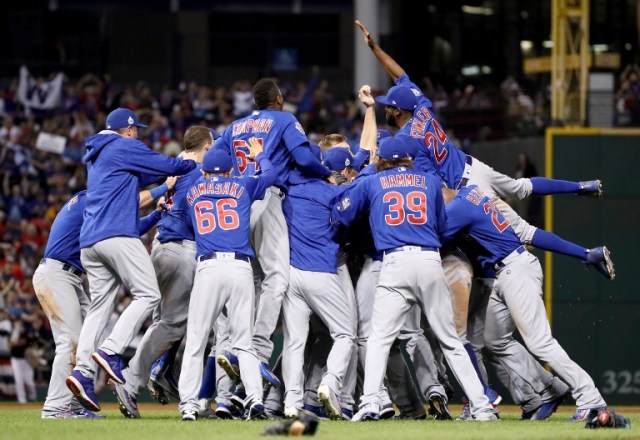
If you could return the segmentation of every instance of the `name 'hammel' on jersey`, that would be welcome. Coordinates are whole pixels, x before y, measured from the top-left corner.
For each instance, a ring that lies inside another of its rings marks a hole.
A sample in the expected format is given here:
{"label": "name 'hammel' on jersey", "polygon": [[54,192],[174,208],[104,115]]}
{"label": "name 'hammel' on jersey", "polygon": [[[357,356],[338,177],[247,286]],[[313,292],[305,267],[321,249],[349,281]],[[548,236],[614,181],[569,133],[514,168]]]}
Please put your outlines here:
{"label": "name 'hammel' on jersey", "polygon": [[273,125],[274,120],[270,118],[261,118],[257,119],[248,119],[234,124],[232,131],[232,136],[236,136],[245,133],[268,133],[271,129]]}
{"label": "name 'hammel' on jersey", "polygon": [[240,198],[245,190],[245,188],[236,183],[227,182],[223,184],[214,182],[219,179],[217,177],[213,177],[206,182],[202,182],[197,185],[192,187],[186,198],[188,202],[191,206],[200,195],[224,195],[235,198]]}
{"label": "name 'hammel' on jersey", "polygon": [[[396,175],[392,174],[387,176],[380,176],[379,180],[382,187],[384,189],[395,187],[414,187],[427,188],[425,176],[417,174],[398,174]],[[399,170],[404,172],[405,168],[404,167],[400,167]]]}

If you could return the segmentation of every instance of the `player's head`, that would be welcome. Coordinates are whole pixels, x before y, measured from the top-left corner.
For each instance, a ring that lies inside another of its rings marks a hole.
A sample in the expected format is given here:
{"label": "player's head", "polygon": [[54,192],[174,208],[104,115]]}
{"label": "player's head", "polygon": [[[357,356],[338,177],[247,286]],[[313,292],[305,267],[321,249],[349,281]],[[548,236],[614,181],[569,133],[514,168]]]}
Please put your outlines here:
{"label": "player's head", "polygon": [[106,129],[111,130],[116,132],[124,137],[133,138],[137,139],[138,135],[138,128],[147,128],[147,125],[140,123],[137,115],[132,110],[125,108],[118,108],[109,113],[106,119]]}
{"label": "player's head", "polygon": [[376,167],[378,171],[399,167],[413,168],[413,162],[412,157],[410,154],[410,143],[399,137],[388,137],[381,140],[378,147],[378,154],[379,158]]}
{"label": "player's head", "polygon": [[275,80],[271,78],[262,78],[254,84],[253,91],[254,101],[257,109],[260,110],[269,109],[267,108],[273,109],[282,110],[284,104],[284,100],[281,92]]}
{"label": "player's head", "polygon": [[213,142],[213,139],[210,130],[204,126],[196,125],[188,128],[183,137],[183,146],[185,152],[194,154],[196,162],[201,162],[205,153],[209,150]]}
{"label": "player's head", "polygon": [[229,175],[233,165],[231,155],[227,149],[215,148],[206,152],[202,164],[202,173],[207,179],[213,175],[220,175],[227,176]]}
{"label": "player's head", "polygon": [[388,124],[394,127],[401,127],[412,116],[413,112],[417,106],[417,96],[411,88],[406,86],[392,86],[385,96],[379,96],[375,98],[376,102],[385,106],[385,118]]}
{"label": "player's head", "polygon": [[344,135],[337,133],[333,133],[325,136],[318,144],[322,150],[322,151],[326,151],[330,148],[336,146],[341,146],[349,148],[349,143],[348,145],[347,139]]}
{"label": "player's head", "polygon": [[358,172],[352,167],[353,161],[353,155],[349,149],[340,146],[336,146],[330,148],[324,152],[323,159],[323,164],[333,172],[338,174],[349,182],[353,180],[357,176]]}

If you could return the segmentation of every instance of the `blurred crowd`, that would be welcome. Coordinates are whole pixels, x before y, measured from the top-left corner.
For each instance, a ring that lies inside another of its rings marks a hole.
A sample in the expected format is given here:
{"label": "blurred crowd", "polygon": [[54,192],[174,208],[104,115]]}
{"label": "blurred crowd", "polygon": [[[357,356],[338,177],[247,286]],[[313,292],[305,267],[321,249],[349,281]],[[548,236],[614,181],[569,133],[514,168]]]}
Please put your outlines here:
{"label": "blurred crowd", "polygon": [[[108,76],[86,75],[76,80],[66,78],[60,108],[49,111],[40,111],[24,108],[18,100],[18,78],[0,84],[0,186],[2,193],[0,202],[0,396],[16,397],[24,402],[35,398],[35,382],[46,380],[53,353],[53,343],[49,324],[33,291],[30,278],[43,255],[50,227],[58,211],[68,198],[86,186],[86,170],[82,161],[84,139],[104,128],[106,115],[116,107],[126,107],[134,110],[149,128],[142,130],[140,139],[152,149],[174,156],[180,153],[183,133],[192,124],[202,124],[221,132],[230,122],[252,111],[252,82],[238,79],[230,88],[185,81],[174,88],[163,86],[156,89],[143,82],[130,85],[115,84]],[[467,85],[448,92],[425,77],[423,81],[425,94],[431,98],[440,117],[448,127],[449,136],[463,148],[465,143],[504,136],[540,133],[546,124],[548,100],[542,91],[531,98],[512,77],[496,87]],[[355,97],[338,97],[333,94],[328,82],[315,67],[308,79],[294,83],[280,82],[286,103],[285,110],[295,113],[312,141],[316,143],[327,133],[342,133],[355,150],[359,142],[362,126],[361,109]],[[40,132],[66,137],[66,147],[60,155],[35,147]],[[131,299],[123,290],[114,317]],[[142,238],[149,249],[155,228]],[[11,365],[20,370],[24,377],[13,378]]]}

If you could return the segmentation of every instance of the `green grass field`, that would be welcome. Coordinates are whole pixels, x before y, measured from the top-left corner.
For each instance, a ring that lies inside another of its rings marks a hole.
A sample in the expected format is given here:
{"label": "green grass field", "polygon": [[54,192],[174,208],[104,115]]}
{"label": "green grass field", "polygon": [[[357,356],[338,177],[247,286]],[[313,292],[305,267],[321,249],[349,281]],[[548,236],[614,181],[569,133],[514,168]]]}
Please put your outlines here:
{"label": "green grass field", "polygon": [[[263,428],[277,422],[271,421],[248,422],[243,421],[201,420],[194,423],[181,422],[176,406],[171,405],[164,408],[153,404],[141,406],[142,419],[132,420],[123,418],[115,406],[109,403],[101,413],[107,416],[107,420],[41,420],[39,406],[32,405],[22,408],[15,404],[0,404],[0,439],[52,440],[56,439],[75,440],[104,440],[217,439],[226,440],[260,438]],[[493,423],[464,422],[456,421],[387,421],[360,423],[324,421],[320,423],[315,439],[346,439],[350,440],[379,439],[391,440],[414,439],[453,439],[457,440],[476,439],[496,440],[506,439],[640,439],[640,407],[619,407],[614,409],[630,418],[632,423],[632,429],[606,429],[590,430],[584,428],[584,423],[574,423],[567,421],[574,409],[567,405],[546,422],[524,422],[519,420],[519,408],[501,405],[501,421]],[[453,414],[459,414],[461,407],[455,405],[451,408]]]}

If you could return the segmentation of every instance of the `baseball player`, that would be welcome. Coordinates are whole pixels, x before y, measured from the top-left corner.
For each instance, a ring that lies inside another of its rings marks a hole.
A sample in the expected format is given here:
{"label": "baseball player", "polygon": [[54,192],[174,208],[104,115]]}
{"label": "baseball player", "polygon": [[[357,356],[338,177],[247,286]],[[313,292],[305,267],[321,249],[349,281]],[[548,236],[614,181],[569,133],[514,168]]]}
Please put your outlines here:
{"label": "baseball player", "polygon": [[247,157],[255,161],[262,169],[261,176],[231,177],[232,157],[226,149],[213,149],[206,153],[202,165],[202,176],[187,192],[188,213],[193,227],[197,249],[197,268],[189,305],[186,341],[179,383],[181,401],[180,406],[183,421],[195,421],[198,416],[198,394],[202,377],[204,352],[212,326],[224,307],[227,312],[233,350],[237,353],[240,373],[246,390],[245,406],[248,410],[247,419],[264,418],[260,372],[260,363],[252,345],[253,321],[247,318],[255,315],[255,296],[252,270],[250,261],[254,254],[249,241],[251,203],[264,196],[265,192],[275,181],[277,176],[267,156],[262,153],[261,142],[249,142]]}
{"label": "baseball player", "polygon": [[[486,347],[508,370],[515,371],[522,368],[521,360],[526,357],[527,349],[535,356],[550,366],[553,370],[569,387],[578,407],[572,420],[584,420],[590,409],[606,409],[606,404],[589,375],[572,360],[552,335],[542,299],[542,272],[538,259],[527,251],[513,229],[489,196],[485,195],[476,185],[461,188],[457,194],[453,190],[443,189],[448,202],[446,209],[448,219],[445,240],[462,231],[480,244],[486,252],[478,257],[481,265],[496,268],[496,277],[487,308],[484,337]],[[526,344],[526,349],[512,337],[516,327]],[[555,396],[559,403],[564,396]]]}
{"label": "baseball player", "polygon": [[[568,193],[599,196],[602,194],[602,185],[599,180],[576,182],[557,180],[540,177],[515,179],[497,172],[474,157],[467,155],[452,144],[439,123],[435,118],[431,101],[424,96],[420,88],[411,82],[405,71],[376,43],[368,30],[360,21],[356,20],[356,25],[361,29],[366,43],[396,85],[389,90],[386,96],[377,97],[375,101],[385,106],[385,118],[389,125],[398,127],[396,135],[404,135],[416,144],[416,166],[426,171],[434,170],[439,173],[449,188],[461,188],[468,184],[476,184],[487,194],[493,197],[497,195],[501,196],[512,195],[522,199],[532,194],[543,195]],[[521,218],[509,205],[495,197],[495,201],[523,242],[542,249],[575,257],[597,270],[610,280],[616,275],[607,247],[588,249],[565,240],[552,233],[534,227]]]}
{"label": "baseball player", "polygon": [[[172,158],[154,152],[137,139],[139,127],[147,127],[140,123],[135,113],[128,109],[118,108],[107,116],[106,129],[86,140],[87,153],[84,159],[88,169],[86,204],[80,236],[81,260],[87,274],[91,295],[91,304],[79,337],[76,366],[65,383],[87,410],[99,411],[100,407],[94,391],[95,361],[114,382],[122,384],[126,381],[122,375],[123,363],[121,356],[145,320],[160,301],[160,293],[149,254],[139,238],[139,188],[157,180],[161,176],[186,174],[196,166],[195,162]],[[95,351],[98,339],[109,318],[121,282],[128,288],[134,299],[121,315],[113,330],[99,349]]]}
{"label": "baseball player", "polygon": [[[80,233],[86,201],[86,189],[72,196],[63,206],[52,224],[43,258],[34,273],[33,282],[35,293],[50,323],[56,347],[48,393],[41,413],[42,419],[77,418],[105,418],[82,407],[65,386],[65,380],[71,373],[76,357],[76,348],[83,320],[87,313],[90,303],[82,285],[82,276],[85,272],[80,259]],[[160,218],[158,210],[154,210],[151,214],[140,220],[140,235],[144,235]],[[141,194],[141,199],[149,200],[150,194]],[[161,209],[163,201],[162,197],[157,209]]]}
{"label": "baseball player", "polygon": [[370,210],[369,218],[376,249],[384,254],[374,305],[371,334],[368,339],[363,392],[360,409],[352,421],[375,420],[379,418],[380,405],[379,396],[390,347],[398,335],[412,304],[419,304],[443,348],[447,361],[469,397],[474,418],[481,421],[497,420],[497,416],[485,395],[468,356],[456,334],[448,289],[444,277],[438,250],[440,246],[439,235],[445,228],[446,216],[440,190],[441,183],[436,177],[413,168],[413,164],[402,141],[394,137],[381,140],[378,151],[377,174],[364,178],[348,191],[332,211],[332,221],[349,225],[361,211]]}
{"label": "baseball player", "polygon": [[150,376],[152,363],[175,344],[179,344],[183,337],[186,329],[189,298],[193,285],[196,263],[196,246],[191,223],[187,221],[187,192],[201,175],[200,170],[203,156],[214,141],[208,127],[200,126],[191,126],[185,133],[183,139],[184,151],[181,158],[194,161],[199,165],[187,174],[179,178],[173,191],[170,192],[166,201],[167,211],[163,213],[151,253],[151,257],[161,294],[159,316],[147,330],[127,368],[123,372],[126,384],[115,384],[114,390],[120,404],[120,409],[125,417],[139,418],[140,414],[137,407],[137,396],[147,383]]}
{"label": "baseball player", "polygon": [[[260,166],[247,157],[249,138],[255,136],[262,142],[264,152],[273,165],[277,176],[274,186],[268,190],[263,200],[252,205],[251,224],[251,241],[264,276],[259,297],[253,340],[255,349],[261,361],[261,371],[264,377],[276,387],[281,383],[270,370],[268,363],[272,354],[273,344],[270,338],[278,322],[283,296],[289,284],[289,248],[287,226],[282,211],[282,191],[286,191],[291,173],[297,167],[305,176],[325,178],[332,174],[312,153],[309,142],[301,125],[291,113],[283,111],[284,99],[276,82],[269,78],[263,78],[254,85],[253,92],[256,109],[252,114],[232,122],[215,143],[213,147],[227,150],[237,159],[233,164],[234,174],[250,176],[260,172]],[[231,372],[230,361],[223,357],[218,359]]]}
{"label": "baseball player", "polygon": [[[289,231],[290,257],[291,262],[289,287],[283,299],[283,331],[284,335],[282,369],[285,386],[285,417],[296,417],[303,407],[304,375],[300,367],[303,363],[311,313],[315,313],[328,328],[333,344],[326,361],[327,369],[317,390],[318,396],[332,419],[343,419],[343,405],[338,395],[343,388],[345,379],[354,351],[355,328],[356,324],[355,305],[349,298],[353,291],[345,292],[337,275],[339,245],[336,239],[337,229],[331,225],[330,218],[333,201],[343,192],[343,188],[316,179],[296,185],[290,185],[282,207]],[[342,147],[337,149],[351,156],[350,152]]]}

